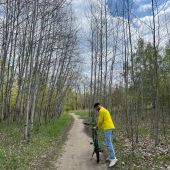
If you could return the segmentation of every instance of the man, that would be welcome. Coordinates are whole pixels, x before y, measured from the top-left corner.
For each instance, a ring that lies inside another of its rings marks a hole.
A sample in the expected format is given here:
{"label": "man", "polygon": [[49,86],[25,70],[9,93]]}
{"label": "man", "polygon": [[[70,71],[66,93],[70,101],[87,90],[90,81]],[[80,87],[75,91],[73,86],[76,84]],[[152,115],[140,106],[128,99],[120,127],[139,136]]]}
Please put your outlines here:
{"label": "man", "polygon": [[105,136],[105,140],[107,147],[109,157],[106,159],[110,161],[109,167],[111,167],[115,165],[118,160],[117,159],[115,155],[115,151],[112,143],[112,137],[113,129],[115,129],[114,123],[113,122],[109,111],[100,105],[100,103],[95,103],[94,106],[95,110],[98,112],[98,116],[97,127],[99,129],[101,128],[104,132]]}

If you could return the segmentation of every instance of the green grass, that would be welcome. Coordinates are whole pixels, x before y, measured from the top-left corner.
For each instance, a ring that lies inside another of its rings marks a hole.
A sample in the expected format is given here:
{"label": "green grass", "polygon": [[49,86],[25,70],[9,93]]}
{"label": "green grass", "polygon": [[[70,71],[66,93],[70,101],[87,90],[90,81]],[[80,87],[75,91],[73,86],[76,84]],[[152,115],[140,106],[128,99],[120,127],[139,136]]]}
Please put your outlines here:
{"label": "green grass", "polygon": [[58,119],[56,118],[50,121],[50,123],[46,125],[42,125],[42,126],[38,132],[34,133],[32,137],[32,141],[29,143],[23,141],[22,138],[21,127],[20,127],[15,123],[9,124],[8,127],[6,123],[1,123],[0,126],[0,168],[1,170],[10,169],[17,169],[22,170],[28,169],[31,163],[44,153],[46,151],[53,141],[55,141],[69,125],[70,124],[72,119],[70,115],[66,114],[64,114]]}
{"label": "green grass", "polygon": [[169,159],[168,155],[160,154],[161,155],[156,155],[153,160],[153,161],[156,165],[160,165],[161,163],[161,165],[168,164],[169,163]]}
{"label": "green grass", "polygon": [[75,113],[75,114],[80,116],[81,118],[85,119],[89,117],[89,111],[87,110],[77,110],[73,112]]}

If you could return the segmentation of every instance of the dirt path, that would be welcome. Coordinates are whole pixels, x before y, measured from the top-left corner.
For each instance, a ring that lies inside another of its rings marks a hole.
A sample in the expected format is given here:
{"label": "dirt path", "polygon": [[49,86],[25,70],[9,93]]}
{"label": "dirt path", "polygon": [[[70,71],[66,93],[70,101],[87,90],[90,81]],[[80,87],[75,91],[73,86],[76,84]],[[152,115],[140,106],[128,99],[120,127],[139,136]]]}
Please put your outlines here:
{"label": "dirt path", "polygon": [[105,164],[101,163],[97,164],[95,158],[91,159],[91,155],[93,150],[92,145],[90,145],[90,143],[91,139],[85,134],[84,129],[83,120],[74,114],[72,114],[74,121],[72,128],[69,133],[68,136],[68,140],[65,145],[63,153],[56,162],[55,165],[55,166],[57,170],[106,170],[107,168]]}

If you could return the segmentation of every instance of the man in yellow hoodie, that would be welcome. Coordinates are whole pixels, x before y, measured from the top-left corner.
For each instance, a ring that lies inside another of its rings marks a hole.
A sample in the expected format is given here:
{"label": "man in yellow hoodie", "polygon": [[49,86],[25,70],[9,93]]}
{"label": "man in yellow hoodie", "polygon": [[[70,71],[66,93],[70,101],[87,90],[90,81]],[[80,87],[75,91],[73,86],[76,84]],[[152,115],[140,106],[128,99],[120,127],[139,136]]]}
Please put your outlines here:
{"label": "man in yellow hoodie", "polygon": [[118,160],[117,159],[115,155],[115,152],[112,141],[112,137],[113,129],[115,129],[115,126],[113,122],[109,111],[100,105],[100,103],[95,103],[94,106],[95,110],[98,112],[98,116],[97,127],[98,129],[102,129],[104,131],[105,137],[105,141],[107,146],[108,154],[109,156],[107,160],[111,161],[110,162],[109,167],[111,167],[115,165]]}

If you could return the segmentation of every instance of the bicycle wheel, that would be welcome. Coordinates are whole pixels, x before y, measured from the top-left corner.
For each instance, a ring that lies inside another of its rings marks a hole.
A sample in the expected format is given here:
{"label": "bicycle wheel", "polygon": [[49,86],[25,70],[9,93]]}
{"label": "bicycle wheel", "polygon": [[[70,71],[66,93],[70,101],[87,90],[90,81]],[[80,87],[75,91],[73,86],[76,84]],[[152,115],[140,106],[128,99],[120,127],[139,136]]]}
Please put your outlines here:
{"label": "bicycle wheel", "polygon": [[96,160],[98,164],[100,160],[99,148],[96,152]]}
{"label": "bicycle wheel", "polygon": [[95,147],[96,159],[97,163],[99,163],[100,159],[100,152],[98,140],[97,134],[96,130],[94,134]]}

